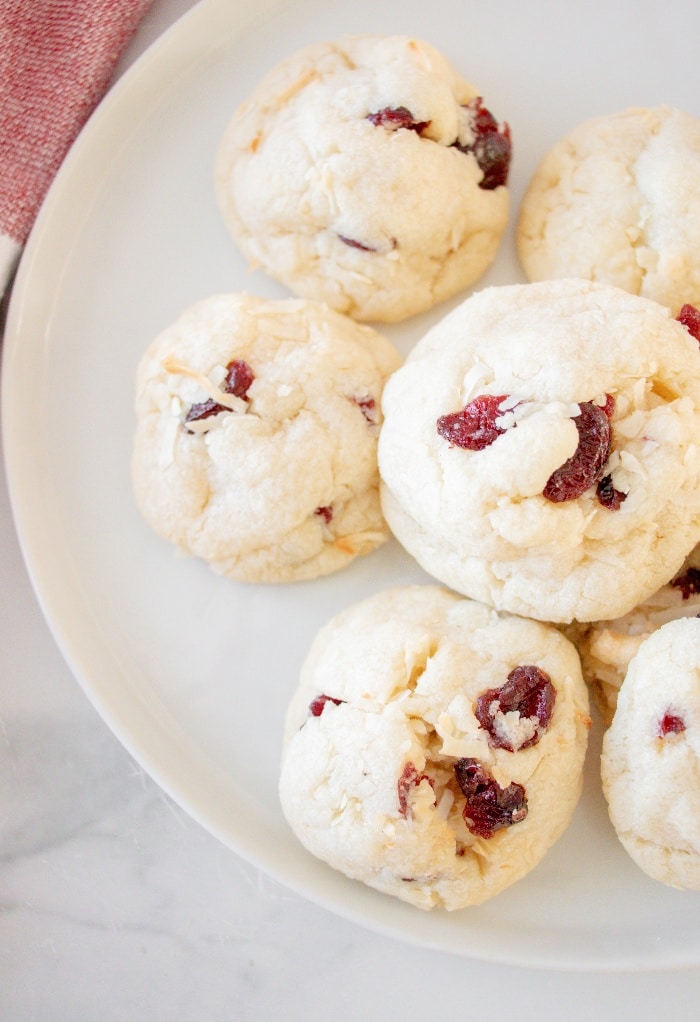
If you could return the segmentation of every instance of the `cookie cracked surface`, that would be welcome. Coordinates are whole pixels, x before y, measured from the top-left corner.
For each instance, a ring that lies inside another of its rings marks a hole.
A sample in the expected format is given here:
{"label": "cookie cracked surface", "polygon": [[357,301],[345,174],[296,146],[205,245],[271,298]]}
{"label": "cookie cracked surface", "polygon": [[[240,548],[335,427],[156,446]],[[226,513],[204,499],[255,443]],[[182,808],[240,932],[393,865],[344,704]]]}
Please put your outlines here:
{"label": "cookie cracked surface", "polygon": [[216,190],[224,221],[247,258],[299,296],[321,301],[359,320],[396,321],[426,309],[469,286],[485,272],[495,256],[508,216],[507,172],[510,159],[510,131],[482,105],[479,95],[431,45],[407,36],[356,35],[310,46],[275,66],[235,114],[222,139],[215,167]]}
{"label": "cookie cracked surface", "polygon": [[277,582],[308,579],[335,571],[383,543],[389,534],[380,510],[376,453],[382,388],[387,375],[401,363],[395,347],[369,327],[354,322],[319,304],[296,300],[273,302],[241,294],[214,296],[194,305],[152,343],[140,362],[136,385],[136,426],[132,462],[133,485],[138,507],[156,532],[182,550],[201,558],[219,573],[244,581]]}
{"label": "cookie cracked surface", "polygon": [[350,877],[420,907],[456,909],[485,901],[528,873],[564,831],[578,802],[589,725],[587,693],[575,648],[555,629],[533,621],[505,616],[435,585],[385,590],[343,611],[323,628],[310,649],[297,690],[288,709],[280,779],[280,798],[285,815],[297,837],[311,853]]}

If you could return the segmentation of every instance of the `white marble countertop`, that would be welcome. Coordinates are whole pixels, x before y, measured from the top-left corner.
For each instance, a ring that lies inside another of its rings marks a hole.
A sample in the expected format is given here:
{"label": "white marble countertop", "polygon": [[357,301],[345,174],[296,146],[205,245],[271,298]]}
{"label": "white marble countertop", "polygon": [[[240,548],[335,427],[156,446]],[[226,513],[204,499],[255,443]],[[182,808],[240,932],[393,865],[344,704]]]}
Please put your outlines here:
{"label": "white marble countertop", "polygon": [[[0,492],[0,639],[0,1018],[5,1022],[122,1022],[308,1019],[427,1019],[435,1013],[501,1019],[539,1020],[697,1018],[700,970],[610,974],[548,972],[486,964],[421,949],[377,935],[333,915],[287,891],[230,852],[173,804],[130,758],[84,697],[54,644],[25,571],[15,535],[3,476]],[[121,63],[125,69],[166,27],[192,5],[191,0],[157,0]]]}

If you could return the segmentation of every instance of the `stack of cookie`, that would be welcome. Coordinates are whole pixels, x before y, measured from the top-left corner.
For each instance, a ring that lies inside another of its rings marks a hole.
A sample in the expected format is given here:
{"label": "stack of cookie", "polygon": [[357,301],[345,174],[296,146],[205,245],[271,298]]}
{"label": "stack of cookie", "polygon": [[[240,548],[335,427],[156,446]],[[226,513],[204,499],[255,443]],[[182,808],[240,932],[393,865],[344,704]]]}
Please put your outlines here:
{"label": "stack of cookie", "polygon": [[243,253],[297,297],[271,303],[248,295],[215,296],[188,310],[150,346],[139,368],[133,478],[138,505],[157,533],[235,580],[280,583],[334,572],[393,536],[436,583],[383,590],[340,614],[316,637],[288,712],[280,782],[281,808],[308,851],[349,876],[422,908],[461,908],[491,897],[529,872],[567,827],[580,795],[590,720],[586,680],[608,699],[602,776],[614,826],[641,867],[666,883],[700,888],[700,651],[695,550],[700,541],[700,344],[700,260],[692,247],[700,222],[700,175],[687,174],[688,157],[700,167],[700,122],[665,107],[591,121],[546,156],[525,196],[517,229],[520,256],[530,282],[491,287],[469,296],[425,333],[405,359],[369,322],[399,322],[472,288],[493,262],[507,226],[511,131],[431,45],[409,37],[354,36],[309,47],[276,67],[236,113],[221,142],[215,182],[223,218]]}

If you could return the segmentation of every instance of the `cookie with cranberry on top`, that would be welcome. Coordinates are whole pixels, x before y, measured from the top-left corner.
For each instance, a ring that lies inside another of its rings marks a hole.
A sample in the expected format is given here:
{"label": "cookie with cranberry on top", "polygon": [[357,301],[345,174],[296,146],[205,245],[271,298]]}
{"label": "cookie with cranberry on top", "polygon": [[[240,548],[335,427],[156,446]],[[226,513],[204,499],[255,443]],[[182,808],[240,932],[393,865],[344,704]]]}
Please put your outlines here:
{"label": "cookie with cranberry on top", "polygon": [[291,828],[308,851],[347,876],[423,909],[458,909],[486,901],[529,873],[566,829],[579,799],[589,725],[587,692],[575,648],[552,626],[499,613],[435,585],[414,585],[381,591],[340,613],[320,631],[309,652],[287,714],[280,778],[280,802]]}
{"label": "cookie with cranberry on top", "polygon": [[355,35],[312,45],[282,61],[262,81],[234,115],[223,136],[216,161],[216,189],[223,220],[246,257],[299,296],[322,301],[359,320],[396,321],[429,308],[464,289],[480,278],[494,259],[508,219],[508,176],[511,154],[510,128],[491,113],[487,101],[429,43],[407,36]]}
{"label": "cookie with cranberry on top", "polygon": [[620,691],[612,724],[604,736],[601,764],[602,781],[612,823],[624,848],[645,873],[666,885],[700,891],[700,618],[692,617],[666,623],[643,642],[628,669]]}
{"label": "cookie with cranberry on top", "polygon": [[153,342],[141,360],[136,383],[136,426],[132,463],[133,485],[138,506],[153,530],[185,552],[200,557],[219,573],[246,582],[282,582],[313,578],[339,569],[383,543],[389,534],[380,510],[376,448],[381,419],[380,400],[386,376],[401,363],[392,344],[369,327],[354,322],[319,304],[295,299],[274,302],[243,294],[211,296],[188,309]]}
{"label": "cookie with cranberry on top", "polygon": [[463,594],[508,611],[558,623],[608,619],[628,613],[672,578],[700,538],[700,347],[696,338],[664,306],[613,287],[577,279],[488,288],[466,300],[420,339],[402,368],[393,374],[384,391],[379,457],[384,515],[396,537],[431,575]]}

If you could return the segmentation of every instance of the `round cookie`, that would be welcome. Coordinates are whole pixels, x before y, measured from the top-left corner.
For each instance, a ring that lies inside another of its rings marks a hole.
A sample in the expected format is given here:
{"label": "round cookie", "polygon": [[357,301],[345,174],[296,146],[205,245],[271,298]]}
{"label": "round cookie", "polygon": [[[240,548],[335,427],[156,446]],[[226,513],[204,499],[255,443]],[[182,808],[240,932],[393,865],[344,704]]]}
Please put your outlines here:
{"label": "round cookie", "polygon": [[249,582],[283,582],[316,577],[336,570],[385,541],[388,532],[380,511],[376,449],[381,416],[380,397],[386,376],[401,363],[395,348],[378,333],[318,304],[293,299],[276,302],[242,294],[214,296],[194,305],[152,343],[140,362],[136,384],[136,426],[132,463],[133,486],[138,506],[154,531],[184,551],[200,557],[219,573]]}
{"label": "round cookie", "polygon": [[543,158],[533,177],[521,205],[517,236],[519,255],[529,280],[536,280],[575,276],[612,284],[665,304],[676,314],[685,303],[700,304],[700,249],[696,241],[700,232],[700,119],[677,109],[663,105],[650,108],[631,108],[585,121],[560,140]]}
{"label": "round cookie", "polygon": [[314,855],[350,877],[426,910],[438,906],[451,910],[483,902],[530,872],[567,826],[579,798],[589,724],[587,691],[574,647],[556,629],[537,622],[503,615],[433,584],[384,590],[343,611],[320,631],[303,666],[300,683],[288,709],[280,778],[280,799],[285,816],[299,840]]}
{"label": "round cookie", "polygon": [[302,297],[321,301],[359,320],[396,321],[429,308],[474,283],[493,261],[508,218],[507,176],[511,149],[509,128],[493,119],[474,88],[431,45],[407,36],[354,35],[309,46],[275,66],[235,114],[222,138],[215,166],[216,192],[225,223],[248,259]]}
{"label": "round cookie", "polygon": [[610,724],[616,707],[618,694],[631,660],[636,655],[642,642],[658,628],[671,620],[700,615],[700,545],[693,551],[676,576],[648,599],[625,616],[614,620],[594,622],[579,629],[579,635],[568,635],[577,647],[581,658],[584,677],[592,689],[606,725]]}
{"label": "round cookie", "polygon": [[611,287],[577,279],[489,288],[469,298],[432,328],[419,342],[385,387],[379,453],[383,512],[396,538],[432,576],[459,592],[501,609],[552,622],[590,621],[622,616],[647,598],[677,572],[700,535],[700,345],[665,307]]}
{"label": "round cookie", "polygon": [[636,864],[652,878],[675,887],[700,890],[700,619],[694,617],[668,622],[646,639],[633,659],[621,688],[612,725],[604,736],[601,764],[603,787],[611,819],[619,839]]}

